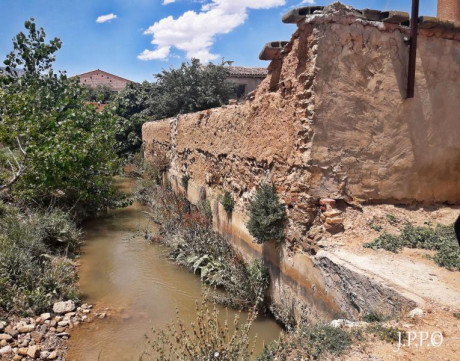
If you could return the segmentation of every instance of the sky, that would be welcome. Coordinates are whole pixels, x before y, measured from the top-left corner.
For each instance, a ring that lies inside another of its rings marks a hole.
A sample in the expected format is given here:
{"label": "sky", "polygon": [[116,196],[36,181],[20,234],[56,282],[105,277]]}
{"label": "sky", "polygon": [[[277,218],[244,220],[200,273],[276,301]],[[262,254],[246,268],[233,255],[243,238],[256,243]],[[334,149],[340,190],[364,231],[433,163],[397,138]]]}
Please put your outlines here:
{"label": "sky", "polygon": [[[153,80],[153,75],[172,66],[176,67],[194,57],[206,62],[218,63],[223,59],[232,61],[239,66],[267,66],[268,62],[258,61],[258,54],[266,42],[277,40],[289,40],[297,25],[281,23],[281,16],[296,6],[327,5],[333,1],[309,0],[77,0],[0,0],[0,60],[12,50],[12,38],[19,32],[24,30],[24,21],[32,17],[36,20],[37,25],[45,29],[48,40],[57,36],[64,44],[56,55],[55,70],[66,70],[70,76],[97,69],[101,69],[134,81]],[[366,8],[385,10],[400,10],[410,12],[411,0],[347,0],[347,4],[359,9]],[[437,0],[420,0],[420,15],[435,16]]]}

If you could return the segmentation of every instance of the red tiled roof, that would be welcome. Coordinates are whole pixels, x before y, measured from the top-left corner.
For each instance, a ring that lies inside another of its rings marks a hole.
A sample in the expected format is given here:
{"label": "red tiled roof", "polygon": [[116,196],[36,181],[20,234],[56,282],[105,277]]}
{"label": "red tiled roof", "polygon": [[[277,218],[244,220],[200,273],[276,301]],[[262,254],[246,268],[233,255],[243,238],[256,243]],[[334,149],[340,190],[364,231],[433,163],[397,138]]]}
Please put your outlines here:
{"label": "red tiled roof", "polygon": [[226,67],[229,71],[229,75],[235,77],[245,77],[264,78],[267,76],[268,72],[269,71],[265,68],[259,67],[251,67],[231,66]]}

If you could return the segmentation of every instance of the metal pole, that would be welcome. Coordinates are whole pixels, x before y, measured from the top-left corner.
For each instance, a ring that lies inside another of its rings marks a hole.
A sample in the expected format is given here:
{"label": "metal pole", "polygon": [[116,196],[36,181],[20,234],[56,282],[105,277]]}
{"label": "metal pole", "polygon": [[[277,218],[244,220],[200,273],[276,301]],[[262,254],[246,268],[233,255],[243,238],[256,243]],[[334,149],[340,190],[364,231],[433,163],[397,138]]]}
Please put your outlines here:
{"label": "metal pole", "polygon": [[411,27],[410,34],[410,45],[409,60],[408,73],[407,94],[407,98],[414,98],[415,86],[416,60],[417,44],[418,27],[419,7],[419,0],[412,0],[412,5],[410,27]]}

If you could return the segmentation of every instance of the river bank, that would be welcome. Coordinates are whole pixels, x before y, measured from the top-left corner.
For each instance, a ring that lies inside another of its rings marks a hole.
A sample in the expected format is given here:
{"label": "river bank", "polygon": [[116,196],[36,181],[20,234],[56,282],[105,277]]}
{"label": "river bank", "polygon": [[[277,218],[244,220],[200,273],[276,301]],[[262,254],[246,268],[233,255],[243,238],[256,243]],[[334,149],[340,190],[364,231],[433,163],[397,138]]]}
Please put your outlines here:
{"label": "river bank", "polygon": [[[90,323],[85,323],[72,330],[66,359],[78,361],[109,360],[137,360],[146,349],[145,335],[151,335],[152,329],[161,330],[176,318],[176,309],[186,325],[195,320],[196,316],[195,302],[202,298],[202,284],[198,276],[188,272],[168,259],[167,248],[159,244],[148,242],[145,238],[146,233],[154,235],[157,227],[149,218],[149,209],[136,203],[128,207],[109,211],[105,216],[86,222],[84,226],[85,234],[80,260],[80,286],[85,301],[100,309],[108,308],[108,315],[105,319]],[[260,317],[254,324],[251,337],[257,336],[256,352],[260,352],[264,345],[277,338],[281,331],[280,326],[270,318]],[[134,180],[127,178],[117,178],[117,185],[121,191],[129,191],[134,186]],[[232,319],[238,312],[219,307],[222,318]]]}

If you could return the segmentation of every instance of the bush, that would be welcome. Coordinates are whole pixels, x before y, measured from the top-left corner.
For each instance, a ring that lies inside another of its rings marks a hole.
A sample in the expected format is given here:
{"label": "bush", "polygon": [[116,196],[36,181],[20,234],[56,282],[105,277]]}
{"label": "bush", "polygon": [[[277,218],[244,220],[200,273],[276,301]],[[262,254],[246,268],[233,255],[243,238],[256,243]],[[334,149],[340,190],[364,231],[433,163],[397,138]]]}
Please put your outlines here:
{"label": "bush", "polygon": [[258,189],[254,198],[249,205],[249,220],[247,224],[247,227],[251,235],[255,238],[256,242],[260,244],[269,241],[283,241],[285,237],[284,227],[287,220],[285,205],[280,202],[275,189],[274,185],[264,185]]}
{"label": "bush", "polygon": [[457,241],[453,225],[445,226],[439,224],[436,228],[426,227],[417,227],[409,225],[404,228],[399,236],[389,234],[385,232],[381,235],[372,243],[365,243],[363,247],[375,249],[381,248],[395,253],[405,247],[432,250],[438,251],[433,259],[438,265],[453,270],[460,270],[460,248]]}
{"label": "bush", "polygon": [[254,348],[250,341],[249,332],[257,315],[253,309],[249,314],[248,318],[243,323],[238,314],[233,321],[233,329],[230,328],[228,319],[222,322],[215,305],[210,311],[204,302],[197,305],[197,316],[195,322],[189,326],[184,324],[178,316],[175,322],[162,331],[153,331],[153,337],[148,337],[151,350],[145,352],[141,359],[142,361],[151,355],[150,359],[166,361],[214,360],[229,361],[247,361],[251,358]]}
{"label": "bush", "polygon": [[231,195],[228,191],[225,191],[225,192],[221,198],[220,201],[224,209],[227,213],[231,213],[233,211],[234,207],[234,203],[235,203]]}
{"label": "bush", "polygon": [[362,318],[363,321],[372,323],[381,322],[386,318],[381,314],[376,312],[371,312],[367,314]]}
{"label": "bush", "polygon": [[43,212],[32,212],[28,210],[22,210],[10,205],[2,205],[0,216],[0,308],[8,312],[22,314],[32,315],[49,310],[55,301],[66,299],[74,299],[78,298],[77,285],[77,273],[75,265],[68,259],[62,256],[74,251],[78,247],[81,235],[67,214],[58,210]]}
{"label": "bush", "polygon": [[186,193],[188,189],[189,179],[190,181],[190,176],[188,175],[183,175],[181,179],[181,183],[183,188]]}

